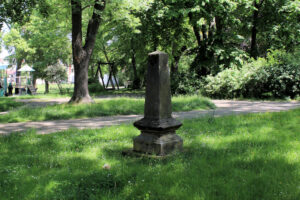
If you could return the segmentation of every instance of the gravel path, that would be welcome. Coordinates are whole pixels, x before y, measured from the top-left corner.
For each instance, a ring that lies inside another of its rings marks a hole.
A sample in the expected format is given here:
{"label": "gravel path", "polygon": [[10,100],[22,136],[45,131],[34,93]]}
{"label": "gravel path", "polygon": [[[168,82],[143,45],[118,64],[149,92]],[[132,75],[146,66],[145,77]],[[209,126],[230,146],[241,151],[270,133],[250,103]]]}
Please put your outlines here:
{"label": "gravel path", "polygon": [[[74,128],[82,129],[87,128],[100,128],[106,126],[118,125],[124,123],[130,123],[139,119],[143,116],[139,115],[118,115],[120,116],[102,117],[83,119],[61,120],[50,121],[36,122],[12,123],[4,124],[0,124],[0,134],[8,134],[12,132],[23,132],[29,129],[36,129],[38,134],[47,134],[64,130],[66,130],[73,127]],[[173,113],[174,117],[180,120],[189,119],[213,115],[217,117],[221,116],[237,114],[255,113],[264,112],[276,112],[288,110],[293,109],[300,107],[300,102],[279,102],[257,101],[243,101],[221,100],[213,100],[213,103],[217,106],[216,110],[197,111],[181,112],[177,112]],[[60,103],[66,100],[63,100],[55,103]]]}

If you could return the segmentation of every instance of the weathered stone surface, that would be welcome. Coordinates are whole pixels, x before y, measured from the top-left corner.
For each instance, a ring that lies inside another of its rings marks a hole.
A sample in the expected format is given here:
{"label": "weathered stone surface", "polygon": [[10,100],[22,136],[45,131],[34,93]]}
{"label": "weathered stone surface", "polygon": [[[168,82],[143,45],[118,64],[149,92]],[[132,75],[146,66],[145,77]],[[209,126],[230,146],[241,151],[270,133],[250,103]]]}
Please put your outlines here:
{"label": "weathered stone surface", "polygon": [[171,117],[170,118],[164,119],[155,120],[144,118],[134,123],[134,126],[140,130],[144,131],[150,130],[154,132],[157,131],[166,131],[177,130],[182,124],[181,122]]}
{"label": "weathered stone surface", "polygon": [[147,83],[145,99],[145,118],[150,119],[157,119],[170,118],[172,113],[171,95],[170,84],[170,71],[168,65],[168,54],[161,52],[157,51],[149,54],[148,60]]}
{"label": "weathered stone surface", "polygon": [[134,123],[134,126],[138,128],[143,133],[134,139],[134,144],[133,151],[139,152],[147,154],[166,155],[176,151],[182,150],[183,140],[174,132],[183,124],[172,117],[171,91],[170,88],[170,71],[168,65],[168,54],[157,51],[149,54],[149,63],[148,65],[145,104],[145,114],[144,118]]}
{"label": "weathered stone surface", "polygon": [[181,151],[182,150],[183,140],[177,135],[173,132],[166,133],[161,135],[157,135],[156,133],[148,132],[142,132],[139,136],[134,139],[134,151],[141,152],[148,154],[165,155],[169,154],[177,150],[177,151]]}

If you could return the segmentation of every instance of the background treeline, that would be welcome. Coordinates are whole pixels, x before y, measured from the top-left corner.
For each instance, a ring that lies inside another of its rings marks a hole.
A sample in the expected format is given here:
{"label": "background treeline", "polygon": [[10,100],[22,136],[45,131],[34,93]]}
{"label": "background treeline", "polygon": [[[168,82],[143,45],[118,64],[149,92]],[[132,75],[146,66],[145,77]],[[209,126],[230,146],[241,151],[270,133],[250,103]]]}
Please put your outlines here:
{"label": "background treeline", "polygon": [[[299,60],[300,22],[300,0],[153,0],[149,1],[133,0],[109,0],[102,14],[102,23],[100,27],[89,69],[90,83],[97,76],[96,71],[99,61],[113,63],[117,66],[113,69],[103,68],[105,74],[112,70],[118,74],[120,81],[133,81],[133,90],[145,86],[145,71],[147,63],[147,54],[152,51],[159,50],[168,52],[172,79],[172,93],[177,94],[182,94],[198,92],[216,98],[256,97],[261,98],[267,96],[296,98],[299,94],[300,64]],[[11,57],[18,61],[24,59],[38,69],[35,77],[45,77],[44,69],[51,65],[54,66],[57,61],[67,64],[71,63],[70,29],[71,25],[69,0],[56,1],[43,1],[43,6],[39,5],[25,24],[11,23],[11,32],[3,36],[3,40],[7,47],[13,47],[15,54]],[[90,1],[82,1],[84,10],[83,20],[84,30],[93,11],[89,6]]]}

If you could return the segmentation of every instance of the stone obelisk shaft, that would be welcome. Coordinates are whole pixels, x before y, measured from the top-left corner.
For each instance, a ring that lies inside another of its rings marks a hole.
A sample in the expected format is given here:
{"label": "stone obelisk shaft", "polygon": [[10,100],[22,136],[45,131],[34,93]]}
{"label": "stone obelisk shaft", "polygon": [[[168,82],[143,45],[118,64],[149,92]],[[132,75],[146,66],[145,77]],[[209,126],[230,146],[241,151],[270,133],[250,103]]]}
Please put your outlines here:
{"label": "stone obelisk shaft", "polygon": [[170,87],[170,71],[168,65],[168,55],[163,52],[155,51],[157,52],[150,53],[149,55],[146,85],[146,93],[144,118],[134,123],[135,127],[142,131],[140,135],[134,139],[134,151],[149,154],[166,155],[182,148],[183,141],[175,132],[182,124],[178,121],[172,118],[171,92]]}

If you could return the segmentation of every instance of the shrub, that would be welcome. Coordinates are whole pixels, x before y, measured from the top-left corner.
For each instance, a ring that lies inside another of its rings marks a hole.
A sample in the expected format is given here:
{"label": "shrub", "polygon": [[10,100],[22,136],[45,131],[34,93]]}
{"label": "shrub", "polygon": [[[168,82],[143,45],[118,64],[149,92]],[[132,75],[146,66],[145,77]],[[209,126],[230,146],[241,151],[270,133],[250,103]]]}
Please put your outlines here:
{"label": "shrub", "polygon": [[217,98],[221,98],[250,97],[262,98],[267,93],[271,94],[274,97],[289,97],[294,98],[300,94],[300,60],[298,54],[290,54],[279,50],[271,51],[266,58],[260,58],[257,60],[253,60],[245,65],[241,68],[234,67],[223,71],[214,76],[208,76],[205,80],[204,94]]}
{"label": "shrub", "polygon": [[96,93],[101,92],[105,90],[103,86],[98,83],[92,83],[88,85],[89,92],[92,93]]}
{"label": "shrub", "polygon": [[193,94],[198,91],[201,87],[201,80],[197,77],[196,73],[191,72],[187,71],[182,71],[177,73],[175,74],[177,75],[172,75],[171,82],[171,88],[172,94]]}

